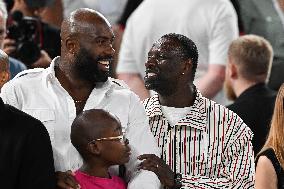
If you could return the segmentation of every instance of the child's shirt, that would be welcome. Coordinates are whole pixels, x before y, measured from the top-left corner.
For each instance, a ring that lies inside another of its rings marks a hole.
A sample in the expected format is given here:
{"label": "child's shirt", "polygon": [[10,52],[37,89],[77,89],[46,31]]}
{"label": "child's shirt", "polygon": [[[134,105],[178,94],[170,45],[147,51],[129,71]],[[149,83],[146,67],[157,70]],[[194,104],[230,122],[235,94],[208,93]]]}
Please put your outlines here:
{"label": "child's shirt", "polygon": [[81,187],[81,189],[126,189],[127,187],[126,183],[119,177],[117,176],[111,176],[111,178],[104,178],[93,176],[88,175],[78,170],[75,173],[75,177]]}

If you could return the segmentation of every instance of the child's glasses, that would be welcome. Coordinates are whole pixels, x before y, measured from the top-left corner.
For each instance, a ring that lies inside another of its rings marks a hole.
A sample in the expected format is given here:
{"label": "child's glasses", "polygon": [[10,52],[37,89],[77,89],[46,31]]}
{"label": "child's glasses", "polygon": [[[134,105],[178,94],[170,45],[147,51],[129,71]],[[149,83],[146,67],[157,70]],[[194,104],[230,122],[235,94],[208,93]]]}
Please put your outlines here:
{"label": "child's glasses", "polygon": [[88,143],[94,143],[96,141],[118,141],[123,144],[125,145],[129,144],[129,140],[123,135],[119,135],[121,136],[111,137],[107,137],[96,139],[95,139]]}

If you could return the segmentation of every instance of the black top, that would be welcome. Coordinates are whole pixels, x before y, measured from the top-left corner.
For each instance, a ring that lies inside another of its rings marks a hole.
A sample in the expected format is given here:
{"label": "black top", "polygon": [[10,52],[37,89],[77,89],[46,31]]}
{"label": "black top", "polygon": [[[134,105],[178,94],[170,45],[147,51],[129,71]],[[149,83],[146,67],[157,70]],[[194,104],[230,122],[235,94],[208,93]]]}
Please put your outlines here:
{"label": "black top", "polygon": [[283,166],[282,168],[277,158],[273,149],[271,148],[269,148],[267,149],[261,153],[257,157],[255,163],[256,167],[257,165],[257,163],[260,156],[265,156],[270,160],[273,165],[274,168],[277,175],[278,185],[278,189],[284,189],[284,171]]}
{"label": "black top", "polygon": [[274,91],[268,88],[265,84],[261,83],[262,84],[257,84],[251,87],[246,90],[236,99],[234,103],[228,106],[228,108],[238,114],[242,119],[250,128],[254,134],[252,141],[253,146],[255,155],[260,151],[265,142],[267,134],[268,134],[269,130],[270,123],[272,116],[274,108],[274,104],[277,93]]}
{"label": "black top", "polygon": [[0,97],[0,172],[1,188],[10,189],[55,189],[55,174],[53,158],[52,149],[48,133],[46,129],[41,122],[21,111],[11,106],[4,104]]}

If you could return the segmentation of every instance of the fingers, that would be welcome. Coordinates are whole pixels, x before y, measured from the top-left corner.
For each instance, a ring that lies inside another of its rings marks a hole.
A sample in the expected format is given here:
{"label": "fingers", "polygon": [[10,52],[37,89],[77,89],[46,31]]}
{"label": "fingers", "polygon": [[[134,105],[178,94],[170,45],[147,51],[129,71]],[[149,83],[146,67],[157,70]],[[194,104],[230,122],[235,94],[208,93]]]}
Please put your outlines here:
{"label": "fingers", "polygon": [[158,158],[155,154],[143,154],[137,157],[140,161],[141,160],[151,158],[151,159]]}
{"label": "fingers", "polygon": [[57,183],[57,187],[58,187],[62,189],[79,189],[80,187],[75,178],[73,173],[70,171],[66,171],[68,172],[56,172]]}
{"label": "fingers", "polygon": [[16,45],[15,47],[16,43],[15,40],[6,38],[5,40],[4,38],[3,45],[3,51],[9,55],[15,51],[16,49]]}

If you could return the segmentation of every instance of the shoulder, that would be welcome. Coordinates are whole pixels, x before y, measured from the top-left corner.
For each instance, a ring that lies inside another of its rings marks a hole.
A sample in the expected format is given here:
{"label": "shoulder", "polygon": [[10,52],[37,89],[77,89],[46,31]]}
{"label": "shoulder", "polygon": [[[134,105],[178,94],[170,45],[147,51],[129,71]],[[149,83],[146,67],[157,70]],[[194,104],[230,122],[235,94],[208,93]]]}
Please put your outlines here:
{"label": "shoulder", "polygon": [[255,184],[256,188],[272,188],[274,185],[275,187],[273,188],[277,188],[277,175],[272,162],[271,161],[267,156],[262,155],[262,156],[259,157],[256,167],[255,180]]}
{"label": "shoulder", "polygon": [[118,89],[125,89],[130,90],[130,89],[127,84],[123,81],[118,79],[110,78],[109,79],[112,84],[114,84],[114,86]]}
{"label": "shoulder", "polygon": [[24,78],[34,78],[41,75],[45,70],[44,68],[33,68],[35,69],[31,69],[25,70],[21,72],[15,76],[15,79]]}
{"label": "shoulder", "polygon": [[37,132],[45,130],[45,128],[40,121],[31,116],[24,112],[14,107],[7,104],[5,106],[5,116],[4,123],[10,124],[8,125],[11,127],[16,127],[19,132],[23,131],[24,132],[31,133],[31,132],[40,134]]}

